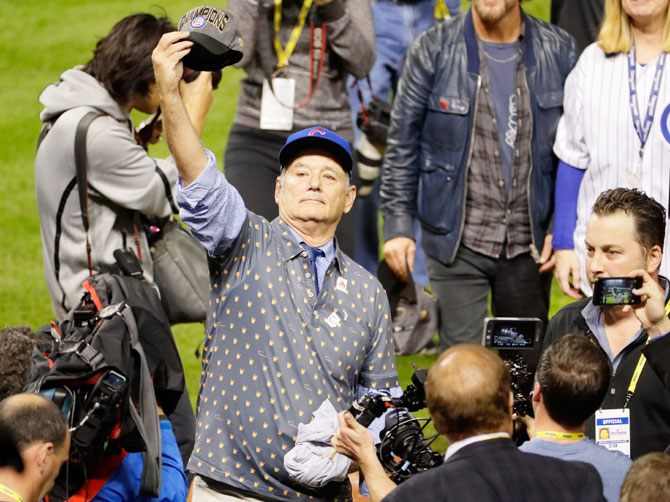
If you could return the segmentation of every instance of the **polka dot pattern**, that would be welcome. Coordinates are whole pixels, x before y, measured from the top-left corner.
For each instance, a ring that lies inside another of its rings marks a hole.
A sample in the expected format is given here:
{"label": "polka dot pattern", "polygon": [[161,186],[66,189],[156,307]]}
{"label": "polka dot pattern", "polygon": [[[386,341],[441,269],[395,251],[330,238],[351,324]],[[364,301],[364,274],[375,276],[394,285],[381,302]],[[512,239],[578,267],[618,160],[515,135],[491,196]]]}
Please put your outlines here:
{"label": "polka dot pattern", "polygon": [[386,295],[376,279],[338,250],[328,269],[319,296],[315,295],[313,279],[306,276],[312,271],[309,258],[284,222],[278,219],[271,223],[249,212],[249,218],[238,239],[218,258],[212,274],[212,298],[208,316],[197,418],[196,446],[188,468],[198,473],[241,489],[279,500],[347,500],[351,497],[348,483],[340,483],[321,491],[299,486],[288,478],[283,466],[283,457],[294,445],[298,424],[311,420],[312,414],[326,398],[339,410],[345,409],[353,398],[358,384],[371,388],[389,388],[398,385],[390,328],[390,314]]}

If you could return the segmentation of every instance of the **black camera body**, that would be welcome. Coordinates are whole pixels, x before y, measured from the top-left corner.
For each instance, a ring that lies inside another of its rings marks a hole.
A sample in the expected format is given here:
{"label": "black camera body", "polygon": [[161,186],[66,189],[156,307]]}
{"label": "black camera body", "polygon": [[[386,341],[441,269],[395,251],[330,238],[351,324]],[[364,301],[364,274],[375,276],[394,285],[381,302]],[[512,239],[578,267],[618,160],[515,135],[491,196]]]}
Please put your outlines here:
{"label": "black camera body", "polygon": [[381,100],[377,98],[373,98],[369,104],[365,108],[358,112],[356,125],[369,139],[373,143],[381,145],[386,145],[387,141],[392,106],[389,102]]}
{"label": "black camera body", "polygon": [[393,398],[386,393],[374,392],[366,394],[351,404],[349,410],[363,426],[368,427],[373,420],[382,416],[388,409],[394,409],[385,417],[385,426],[380,435],[380,442],[377,448],[377,455],[384,468],[394,482],[399,483],[418,473],[443,464],[443,456],[431,449],[430,445],[437,435],[427,439],[422,432],[431,420],[415,418],[410,412],[426,408],[424,386],[429,370],[416,368],[411,378],[412,382],[399,398]]}
{"label": "black camera body", "polygon": [[538,318],[518,318],[492,317],[485,319],[482,340],[483,346],[496,350],[508,369],[511,379],[511,389],[514,396],[514,413],[533,416],[532,404],[530,396],[534,380],[534,374],[538,361],[544,335],[544,322]]}
{"label": "black camera body", "polygon": [[117,420],[117,413],[127,392],[127,378],[122,374],[114,370],[108,370],[99,379],[87,395],[83,396],[85,401],[81,410],[84,414],[77,418],[78,422],[72,431],[70,456],[78,463],[88,464],[89,472],[93,472],[93,467],[97,465],[101,453],[105,451],[109,435]]}

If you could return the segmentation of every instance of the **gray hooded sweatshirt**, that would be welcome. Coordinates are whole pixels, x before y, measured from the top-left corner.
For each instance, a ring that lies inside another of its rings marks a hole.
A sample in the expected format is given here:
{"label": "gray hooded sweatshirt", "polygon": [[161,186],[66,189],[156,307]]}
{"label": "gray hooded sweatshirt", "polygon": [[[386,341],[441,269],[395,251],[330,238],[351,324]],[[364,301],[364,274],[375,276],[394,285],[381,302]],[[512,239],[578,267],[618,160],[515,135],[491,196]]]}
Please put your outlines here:
{"label": "gray hooded sweatshirt", "polygon": [[80,119],[91,110],[106,114],[92,121],[87,134],[88,182],[90,228],[89,232],[94,273],[106,272],[114,262],[113,251],[128,246],[140,257],[145,277],[152,283],[153,266],[145,233],[139,219],[139,213],[152,217],[165,217],[172,213],[157,167],[161,169],[173,188],[177,182],[177,169],[172,159],[153,159],[135,142],[133,124],[130,117],[96,79],[78,67],[62,74],[60,82],[47,87],[38,98],[44,107],[39,119],[44,123],[57,119],[38,149],[35,164],[35,182],[43,251],[44,271],[55,317],[59,320],[79,301],[83,293],[81,284],[89,275],[86,251],[86,237],[82,222],[75,175],[74,152],[75,130]]}

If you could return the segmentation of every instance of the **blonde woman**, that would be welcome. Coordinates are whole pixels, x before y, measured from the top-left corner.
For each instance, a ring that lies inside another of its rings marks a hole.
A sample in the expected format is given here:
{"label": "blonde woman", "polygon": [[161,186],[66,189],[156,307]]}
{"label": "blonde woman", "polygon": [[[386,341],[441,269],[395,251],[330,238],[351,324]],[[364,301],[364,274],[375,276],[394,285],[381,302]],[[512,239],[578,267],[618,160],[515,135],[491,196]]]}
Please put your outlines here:
{"label": "blonde woman", "polygon": [[[667,208],[670,177],[670,77],[665,56],[670,49],[669,0],[606,0],[604,20],[597,41],[586,49],[566,81],[564,103],[564,114],[559,123],[554,150],[560,160],[556,185],[555,226],[553,244],[556,251],[556,278],[563,292],[575,299],[590,291],[591,276],[584,267],[586,222],[590,215],[590,209],[599,194],[605,190],[617,187],[640,188]],[[667,277],[670,268],[664,261],[660,272]],[[607,259],[617,259],[615,249]]]}

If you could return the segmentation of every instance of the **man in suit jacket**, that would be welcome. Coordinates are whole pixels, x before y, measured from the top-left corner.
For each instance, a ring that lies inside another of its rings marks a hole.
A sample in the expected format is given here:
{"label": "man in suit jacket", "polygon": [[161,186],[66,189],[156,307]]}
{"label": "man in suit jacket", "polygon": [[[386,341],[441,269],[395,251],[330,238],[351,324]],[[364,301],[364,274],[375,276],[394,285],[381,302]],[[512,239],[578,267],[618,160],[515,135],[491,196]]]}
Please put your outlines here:
{"label": "man in suit jacket", "polygon": [[426,386],[426,400],[436,430],[447,437],[449,444],[443,465],[416,475],[397,487],[386,476],[376,456],[371,435],[346,412],[338,415],[340,427],[332,440],[336,450],[357,460],[367,481],[373,501],[392,502],[410,500],[432,501],[439,500],[516,501],[604,501],[602,483],[596,470],[590,465],[580,462],[566,462],[558,459],[520,452],[511,440],[513,396],[510,387],[510,376],[502,360],[489,350],[477,345],[459,345],[445,351],[430,370]]}

